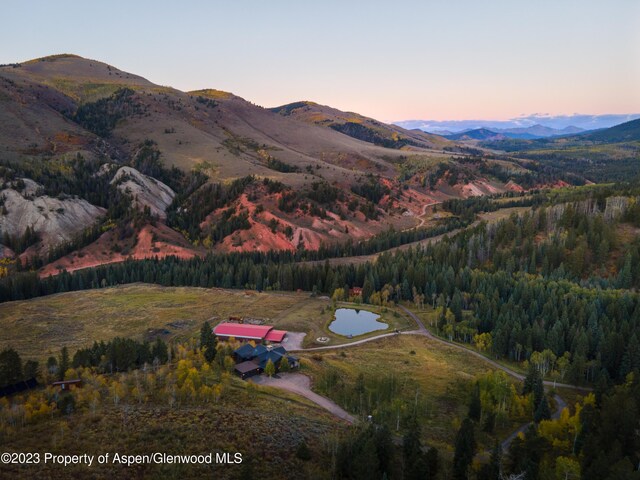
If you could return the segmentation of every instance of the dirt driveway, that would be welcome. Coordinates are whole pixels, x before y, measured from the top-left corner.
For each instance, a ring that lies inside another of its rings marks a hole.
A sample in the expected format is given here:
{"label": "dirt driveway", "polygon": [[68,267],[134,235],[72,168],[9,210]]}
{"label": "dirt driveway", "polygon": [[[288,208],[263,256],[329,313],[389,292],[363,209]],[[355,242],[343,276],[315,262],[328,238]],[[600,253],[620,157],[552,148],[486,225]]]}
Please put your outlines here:
{"label": "dirt driveway", "polygon": [[330,412],[334,415],[350,423],[353,423],[357,420],[351,415],[331,400],[312,391],[310,387],[311,383],[309,377],[299,373],[281,373],[273,377],[268,377],[264,374],[259,376],[253,377],[248,380],[259,385],[269,386],[289,391],[300,395],[310,400]]}

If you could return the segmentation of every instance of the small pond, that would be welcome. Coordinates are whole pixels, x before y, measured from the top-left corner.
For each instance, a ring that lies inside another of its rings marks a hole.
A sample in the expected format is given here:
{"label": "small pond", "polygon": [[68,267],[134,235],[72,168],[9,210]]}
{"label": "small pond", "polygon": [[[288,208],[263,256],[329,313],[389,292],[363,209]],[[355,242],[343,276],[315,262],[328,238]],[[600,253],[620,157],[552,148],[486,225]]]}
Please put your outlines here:
{"label": "small pond", "polygon": [[378,330],[384,330],[388,328],[388,324],[378,321],[379,315],[369,311],[363,310],[359,310],[348,308],[338,308],[335,313],[335,320],[328,326],[329,330],[337,334],[349,337],[356,336]]}

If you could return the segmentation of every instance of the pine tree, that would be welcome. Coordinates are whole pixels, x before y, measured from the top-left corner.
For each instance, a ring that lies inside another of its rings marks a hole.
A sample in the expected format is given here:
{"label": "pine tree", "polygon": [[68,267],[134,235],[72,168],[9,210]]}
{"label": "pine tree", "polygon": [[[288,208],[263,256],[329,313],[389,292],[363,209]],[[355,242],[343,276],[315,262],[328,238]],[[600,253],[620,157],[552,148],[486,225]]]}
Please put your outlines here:
{"label": "pine tree", "polygon": [[38,361],[30,360],[29,360],[25,362],[24,367],[24,377],[26,380],[37,377],[39,373],[39,365]]}
{"label": "pine tree", "polygon": [[536,424],[543,420],[548,420],[551,418],[551,414],[547,399],[545,395],[543,395],[542,399],[539,404],[534,414],[534,420]]}
{"label": "pine tree", "polygon": [[392,469],[393,453],[393,444],[390,429],[385,425],[374,427],[374,439],[380,471],[384,474],[388,475],[388,472]]}
{"label": "pine tree", "polygon": [[407,432],[403,439],[403,480],[417,480],[429,478],[429,464],[428,459],[423,452],[421,440],[421,429],[417,418],[414,414],[410,419]]}
{"label": "pine tree", "polygon": [[151,357],[152,361],[157,360],[161,364],[167,363],[169,356],[168,352],[168,348],[165,342],[161,339],[157,338],[151,350]]}
{"label": "pine tree", "polygon": [[436,478],[439,470],[440,463],[438,450],[434,447],[432,447],[426,452],[425,459],[427,467],[427,472],[429,474],[424,477],[426,478]]}
{"label": "pine tree", "polygon": [[623,267],[620,271],[617,279],[618,287],[626,289],[631,288],[633,279],[632,272],[632,259],[631,254],[627,254]]}
{"label": "pine tree", "polygon": [[482,408],[480,396],[480,385],[476,382],[475,386],[474,386],[471,399],[469,404],[469,408],[468,417],[477,422],[481,419]]}
{"label": "pine tree", "polygon": [[475,455],[477,446],[475,440],[473,420],[465,418],[456,436],[455,445],[455,449],[453,465],[453,478],[456,480],[467,480],[469,468]]}
{"label": "pine tree", "polygon": [[210,362],[214,360],[217,352],[216,351],[217,340],[208,321],[206,321],[203,325],[200,332],[200,346],[204,351],[204,355],[206,360]]}
{"label": "pine tree", "polygon": [[58,363],[59,367],[58,372],[59,380],[64,380],[65,373],[69,369],[70,365],[70,361],[69,356],[68,349],[66,346],[61,349],[61,353],[60,358]]}
{"label": "pine tree", "polygon": [[459,290],[457,288],[452,298],[450,308],[454,315],[457,322],[463,321],[463,310],[462,297]]}
{"label": "pine tree", "polygon": [[57,359],[53,356],[50,356],[47,361],[47,372],[52,375],[53,375],[57,374],[58,370],[58,363]]}
{"label": "pine tree", "polygon": [[369,298],[373,292],[374,290],[372,285],[368,277],[364,282],[362,290],[362,299],[364,303],[368,302]]}
{"label": "pine tree", "polygon": [[534,425],[530,425],[526,431],[523,439],[516,437],[510,446],[508,454],[510,467],[511,472],[515,474],[524,474],[523,478],[530,479],[538,479],[540,462],[544,451],[548,445],[545,439],[539,435],[537,429]]}
{"label": "pine tree", "polygon": [[289,372],[291,369],[289,361],[289,357],[284,357],[280,362],[279,366],[279,370],[284,373],[285,372]]}
{"label": "pine tree", "polygon": [[490,459],[488,464],[483,465],[479,472],[478,471],[477,480],[500,480],[502,471],[502,449],[500,443],[496,442],[494,447],[491,453]]}
{"label": "pine tree", "polygon": [[624,354],[622,360],[619,374],[620,378],[625,378],[627,374],[640,369],[640,343],[635,332],[629,340]]}
{"label": "pine tree", "polygon": [[0,352],[0,386],[10,385],[19,382],[22,378],[22,362],[18,353],[11,347]]}
{"label": "pine tree", "polygon": [[542,379],[538,370],[532,365],[531,365],[528,373],[524,380],[523,391],[523,396],[533,392],[534,402],[534,412],[537,410],[544,395],[544,387]]}
{"label": "pine tree", "polygon": [[358,442],[360,444],[352,463],[352,478],[360,478],[364,479],[369,478],[380,478],[379,464],[375,442],[371,430],[367,429],[362,435]]}

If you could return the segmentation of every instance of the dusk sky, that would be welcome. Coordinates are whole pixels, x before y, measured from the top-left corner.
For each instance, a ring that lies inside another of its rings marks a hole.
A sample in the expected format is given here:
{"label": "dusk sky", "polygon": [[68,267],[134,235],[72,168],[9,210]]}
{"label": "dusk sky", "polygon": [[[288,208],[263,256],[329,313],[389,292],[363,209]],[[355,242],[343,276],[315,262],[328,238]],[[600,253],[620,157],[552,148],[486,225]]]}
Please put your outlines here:
{"label": "dusk sky", "polygon": [[640,113],[640,2],[629,0],[534,1],[348,1],[257,1],[183,2],[155,0],[130,2],[44,1],[4,2],[0,41],[0,63],[15,62],[57,53],[77,53],[143,76],[156,83],[186,90],[210,87],[230,91],[262,106],[274,106],[299,100],[310,100],[389,121],[416,119],[505,119],[533,113],[562,114]]}

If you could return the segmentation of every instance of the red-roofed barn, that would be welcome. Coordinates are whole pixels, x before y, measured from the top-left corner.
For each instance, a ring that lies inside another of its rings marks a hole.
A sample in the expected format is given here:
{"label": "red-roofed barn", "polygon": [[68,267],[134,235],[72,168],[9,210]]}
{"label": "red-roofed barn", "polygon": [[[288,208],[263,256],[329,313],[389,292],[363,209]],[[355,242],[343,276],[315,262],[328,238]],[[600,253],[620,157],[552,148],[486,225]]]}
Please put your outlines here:
{"label": "red-roofed barn", "polygon": [[281,330],[276,330],[273,326],[244,324],[223,322],[214,327],[213,332],[219,339],[227,339],[232,337],[238,340],[245,341],[253,340],[259,342],[281,343],[288,332]]}

